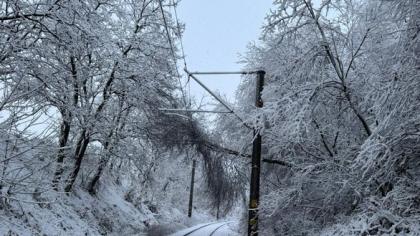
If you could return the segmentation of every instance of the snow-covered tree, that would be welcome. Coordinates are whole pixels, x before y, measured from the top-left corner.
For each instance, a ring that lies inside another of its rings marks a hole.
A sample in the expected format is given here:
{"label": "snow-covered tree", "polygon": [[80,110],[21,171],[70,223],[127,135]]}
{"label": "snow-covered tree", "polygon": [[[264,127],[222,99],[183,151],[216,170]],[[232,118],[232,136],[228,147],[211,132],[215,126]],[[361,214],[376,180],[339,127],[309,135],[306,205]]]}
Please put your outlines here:
{"label": "snow-covered tree", "polygon": [[[337,1],[281,0],[275,2],[277,8],[268,15],[262,36],[262,45],[250,46],[244,60],[248,69],[264,68],[268,73],[263,95],[264,105],[263,112],[265,123],[262,135],[268,157],[287,162],[289,166],[264,166],[262,213],[263,232],[272,235],[311,235],[336,222],[344,223],[352,215],[358,221],[366,220],[368,227],[354,229],[356,236],[365,233],[381,235],[385,232],[409,232],[418,214],[417,206],[418,174],[416,168],[419,131],[418,126],[418,66],[418,18],[419,4],[415,1]],[[262,114],[256,111],[254,120]],[[403,201],[396,196],[406,196]]]}
{"label": "snow-covered tree", "polygon": [[[56,168],[48,179],[52,180],[52,187],[57,190],[63,189],[67,192],[72,189],[81,170],[87,171],[82,175],[91,178],[86,186],[93,193],[99,179],[111,159],[124,162],[140,151],[147,151],[142,145],[156,137],[147,131],[162,114],[156,110],[161,107],[170,107],[179,103],[177,96],[176,53],[167,32],[178,32],[169,13],[161,8],[161,1],[132,1],[120,0],[94,1],[1,1],[0,26],[2,47],[0,68],[2,98],[1,103],[2,121],[11,124],[17,131],[17,126],[33,124],[42,114],[41,120],[55,128],[48,142],[57,141],[57,145],[50,145],[48,158],[50,171]],[[87,156],[89,164],[93,164],[95,168],[89,167],[84,168],[84,162]],[[12,130],[4,126],[3,132],[11,134]],[[45,126],[40,126],[36,132],[41,132]],[[56,154],[55,161],[51,160],[53,152]]]}

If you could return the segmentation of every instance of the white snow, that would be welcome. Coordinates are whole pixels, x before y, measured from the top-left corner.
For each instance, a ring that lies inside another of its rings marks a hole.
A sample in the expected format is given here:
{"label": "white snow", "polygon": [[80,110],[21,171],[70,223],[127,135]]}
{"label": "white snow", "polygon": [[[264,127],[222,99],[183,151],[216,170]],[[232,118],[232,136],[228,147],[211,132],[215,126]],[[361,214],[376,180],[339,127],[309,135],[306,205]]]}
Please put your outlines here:
{"label": "white snow", "polygon": [[113,187],[111,191],[104,192],[95,197],[91,196],[82,189],[78,188],[69,196],[65,195],[58,196],[54,193],[51,193],[52,197],[60,198],[55,201],[51,201],[47,204],[40,204],[20,202],[22,216],[18,217],[11,213],[7,213],[0,217],[0,235],[52,235],[120,235],[143,235],[146,230],[145,224],[154,219],[151,215],[150,211],[143,209],[140,210],[130,203],[123,199],[121,188]]}

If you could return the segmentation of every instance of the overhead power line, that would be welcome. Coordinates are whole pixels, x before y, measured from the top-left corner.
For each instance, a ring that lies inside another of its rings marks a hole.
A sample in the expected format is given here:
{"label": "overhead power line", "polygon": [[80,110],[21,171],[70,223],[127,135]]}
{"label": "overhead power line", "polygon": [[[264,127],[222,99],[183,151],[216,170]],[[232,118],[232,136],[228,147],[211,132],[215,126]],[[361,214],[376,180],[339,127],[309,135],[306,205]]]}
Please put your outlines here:
{"label": "overhead power line", "polygon": [[183,44],[181,31],[179,22],[176,8],[176,4],[173,0],[173,4],[175,16],[178,32],[181,48],[183,61],[184,61],[184,67],[186,67],[186,61],[184,48]]}
{"label": "overhead power line", "polygon": [[[163,8],[162,4],[162,0],[159,0],[159,4],[163,19],[165,28],[166,30],[167,35],[171,50],[172,54],[174,58],[175,59],[176,59],[173,46],[169,31],[166,19]],[[176,63],[176,60],[175,61]]]}
{"label": "overhead power line", "polygon": [[[176,73],[178,77],[179,83],[180,88],[184,104],[185,107],[187,107],[187,98],[182,85],[180,73],[179,74],[177,63],[177,59],[176,57],[174,48],[169,30],[167,21],[165,15],[162,4],[162,0],[159,0],[159,5],[163,19],[166,32],[172,55],[175,67],[176,67]],[[176,15],[176,17],[177,25],[179,37],[180,37],[181,45],[182,45],[182,41],[180,33],[179,25],[178,20]],[[184,51],[182,46],[182,50],[184,60],[184,64],[186,65]],[[174,3],[173,5],[176,13],[176,8]]]}
{"label": "overhead power line", "polygon": [[[177,10],[177,3],[175,3],[175,0],[171,1],[174,9],[176,24],[177,27],[179,40],[181,48],[183,63],[184,61],[184,67],[187,67],[185,51],[184,49],[182,36],[181,29],[178,17]],[[186,101],[188,97],[188,103],[186,106],[186,108],[190,108],[191,106],[191,91],[190,87],[189,78],[187,74],[186,76],[185,85],[189,84],[188,85],[187,98],[185,98]]]}
{"label": "overhead power line", "polygon": [[[182,56],[184,64],[184,70],[187,74],[188,78],[188,82],[190,77],[192,78],[202,87],[208,92],[228,110],[227,112],[218,111],[214,111],[211,113],[232,113],[241,121],[243,125],[252,130],[252,127],[245,122],[243,118],[236,113],[231,106],[201,82],[198,78],[194,76],[195,74],[208,75],[234,74],[240,74],[244,75],[249,74],[257,74],[257,71],[250,71],[228,72],[190,72],[187,70],[187,66],[185,54],[182,40],[180,27],[176,9],[176,5],[174,1],[170,0],[174,8],[175,18],[177,26],[178,33],[181,46]],[[173,44],[164,11],[163,9],[162,0],[159,0],[159,5],[162,15],[166,32],[170,46],[175,66],[177,66],[177,60]],[[187,98],[182,85],[181,81],[181,77],[177,68],[176,72],[178,76],[179,80],[180,87],[184,102],[184,112],[211,112],[209,111],[201,111],[188,109],[191,103],[190,102],[187,104]],[[175,109],[171,109],[172,112],[181,110]],[[159,109],[165,111],[169,111],[169,109]],[[188,101],[190,98],[189,94]]]}

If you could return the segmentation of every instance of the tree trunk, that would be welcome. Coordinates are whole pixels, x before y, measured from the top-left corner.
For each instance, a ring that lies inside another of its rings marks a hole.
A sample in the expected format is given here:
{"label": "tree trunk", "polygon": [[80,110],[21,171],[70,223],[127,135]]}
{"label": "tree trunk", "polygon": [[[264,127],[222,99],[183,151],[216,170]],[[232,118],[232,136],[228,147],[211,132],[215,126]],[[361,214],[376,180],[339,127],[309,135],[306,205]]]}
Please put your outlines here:
{"label": "tree trunk", "polygon": [[59,142],[59,149],[57,159],[57,169],[54,175],[53,184],[53,186],[54,190],[58,191],[58,185],[62,176],[62,174],[64,170],[63,164],[65,156],[65,150],[67,143],[70,131],[70,126],[71,128],[70,121],[63,120],[61,127]]}
{"label": "tree trunk", "polygon": [[96,190],[95,189],[96,185],[98,182],[101,176],[104,169],[105,169],[106,165],[108,162],[108,158],[104,158],[106,157],[102,158],[100,164],[96,173],[94,177],[90,183],[88,188],[88,192],[93,195],[96,194]]}
{"label": "tree trunk", "polygon": [[[64,169],[63,164],[65,156],[65,150],[70,132],[72,119],[72,113],[66,108],[62,108],[61,112],[63,119],[61,126],[59,144],[59,149],[57,157],[57,169],[54,175],[53,186],[54,190],[58,191],[58,185],[62,176]],[[73,81],[73,106],[77,106],[79,99],[79,92],[78,77],[77,72],[76,61],[74,57],[70,57],[71,72]]]}
{"label": "tree trunk", "polygon": [[[96,193],[95,188],[102,174],[102,173],[106,166],[108,162],[109,158],[109,149],[110,143],[111,142],[107,141],[104,146],[104,152],[108,154],[103,157],[100,162],[100,164],[96,173],[94,177],[90,183],[88,188],[88,192],[93,195]],[[108,139],[110,139],[112,135],[112,131],[108,136]]]}
{"label": "tree trunk", "polygon": [[77,146],[75,153],[75,157],[76,161],[75,168],[71,174],[68,185],[65,188],[65,192],[70,192],[73,186],[81,167],[82,162],[88,145],[90,141],[90,133],[85,130],[84,130],[81,135],[78,141]]}

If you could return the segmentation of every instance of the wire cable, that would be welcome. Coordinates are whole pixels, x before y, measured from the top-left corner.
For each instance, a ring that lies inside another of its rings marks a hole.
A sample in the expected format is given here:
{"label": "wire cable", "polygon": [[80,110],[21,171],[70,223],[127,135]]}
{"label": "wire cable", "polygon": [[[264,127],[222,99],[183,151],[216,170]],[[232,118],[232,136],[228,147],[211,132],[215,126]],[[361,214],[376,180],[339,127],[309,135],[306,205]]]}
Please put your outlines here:
{"label": "wire cable", "polygon": [[[184,103],[184,106],[187,107],[186,95],[185,95],[182,83],[180,74],[178,70],[177,61],[173,45],[170,34],[167,22],[163,8],[162,4],[162,0],[159,0],[159,5],[162,15],[164,23],[165,28],[170,46],[173,58],[175,67],[176,67],[176,73],[178,77],[179,81],[180,90],[181,90],[182,99]],[[185,62],[185,59],[184,60]]]}
{"label": "wire cable", "polygon": [[[183,43],[182,34],[177,12],[177,3],[173,0],[174,1],[171,0],[172,5],[173,5],[178,32],[178,35],[181,48],[183,63],[184,61],[184,67],[187,67],[186,57],[184,48]],[[186,73],[185,75],[185,85],[187,96],[186,100],[188,100],[187,105],[187,109],[191,108],[191,93],[190,82],[189,84],[190,79],[188,75]],[[187,87],[188,84],[188,89]]]}
{"label": "wire cable", "polygon": [[174,10],[176,22],[177,24],[178,33],[181,47],[183,62],[184,60],[184,64],[185,68],[187,66],[184,48],[183,44],[181,31],[179,22],[176,8],[176,4],[173,0],[172,4],[173,3]]}
{"label": "wire cable", "polygon": [[[170,0],[170,5],[172,2],[172,4],[174,8],[175,18],[177,26],[179,38],[181,46],[182,56],[184,63],[185,68],[184,69],[187,73],[188,85],[190,85],[189,82],[189,78],[194,76],[190,73],[186,71],[187,69],[186,60],[181,34],[179,22],[176,9],[176,4],[174,0]],[[176,67],[177,65],[177,60],[175,54],[174,49],[169,31],[167,23],[162,4],[162,0],[158,0],[160,8],[162,14],[167,35],[175,65]],[[246,123],[242,117],[238,114],[223,101],[215,95],[203,85],[200,85],[203,87],[211,94],[220,102],[232,113],[241,121],[244,126],[250,129],[252,129],[252,127]],[[191,96],[189,93],[188,101],[190,102],[187,102],[187,98],[183,88],[184,88],[182,84],[180,75],[178,69],[176,70],[179,80],[180,87],[183,98],[185,109],[190,108],[191,104]],[[191,113],[189,113],[189,116],[191,116]],[[195,80],[198,82],[196,78]]]}
{"label": "wire cable", "polygon": [[169,31],[166,19],[162,5],[162,0],[159,0],[159,4],[163,19],[165,28],[166,30],[167,35],[171,50],[172,54],[175,60],[175,57],[176,59],[173,46]]}

